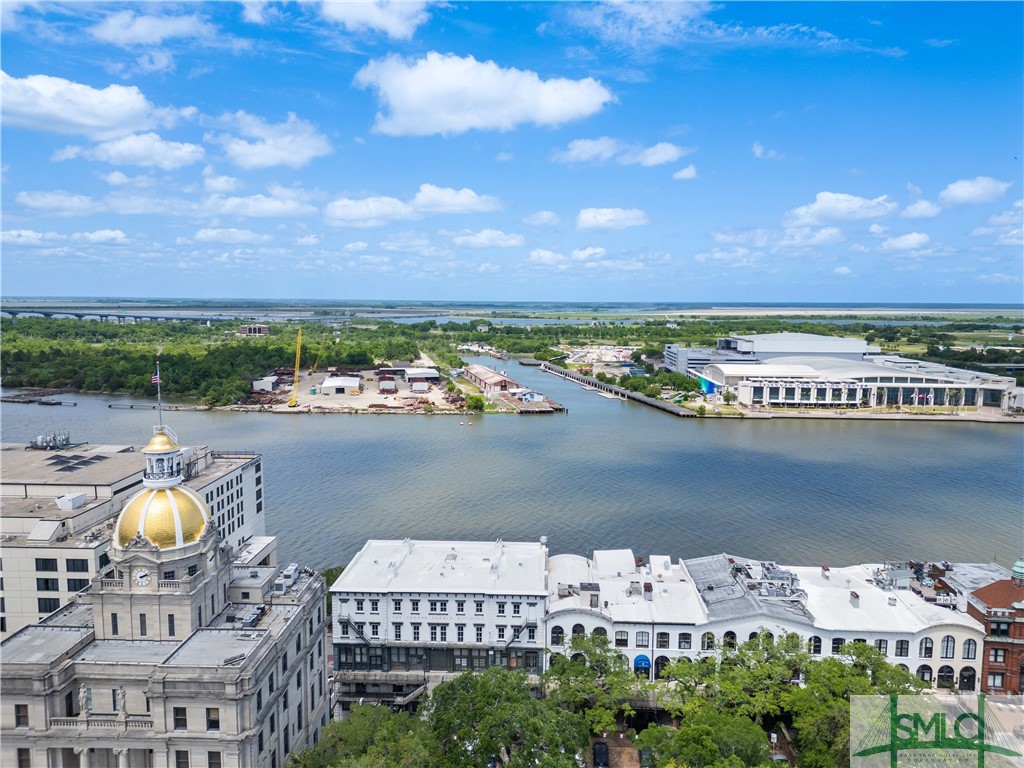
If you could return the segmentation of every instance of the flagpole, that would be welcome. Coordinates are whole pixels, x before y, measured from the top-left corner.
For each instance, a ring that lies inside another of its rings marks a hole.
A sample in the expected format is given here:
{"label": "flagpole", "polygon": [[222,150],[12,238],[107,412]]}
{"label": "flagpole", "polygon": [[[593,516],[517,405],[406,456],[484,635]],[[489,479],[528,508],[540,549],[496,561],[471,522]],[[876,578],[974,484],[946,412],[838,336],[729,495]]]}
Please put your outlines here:
{"label": "flagpole", "polygon": [[156,376],[158,404],[158,408],[159,426],[163,428],[162,414],[161,383],[159,365],[159,360],[156,361]]}

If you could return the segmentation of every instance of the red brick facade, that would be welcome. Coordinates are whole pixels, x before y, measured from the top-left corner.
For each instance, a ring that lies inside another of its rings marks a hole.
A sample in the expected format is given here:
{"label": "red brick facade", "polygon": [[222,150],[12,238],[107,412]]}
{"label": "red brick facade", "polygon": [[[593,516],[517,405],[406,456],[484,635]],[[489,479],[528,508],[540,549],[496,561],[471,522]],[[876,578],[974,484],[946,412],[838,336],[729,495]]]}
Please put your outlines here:
{"label": "red brick facade", "polygon": [[972,604],[967,605],[969,614],[984,624],[986,632],[980,690],[986,693],[1021,693],[1024,668],[1024,579],[1014,578],[997,581],[973,592],[973,596],[985,606],[984,612]]}

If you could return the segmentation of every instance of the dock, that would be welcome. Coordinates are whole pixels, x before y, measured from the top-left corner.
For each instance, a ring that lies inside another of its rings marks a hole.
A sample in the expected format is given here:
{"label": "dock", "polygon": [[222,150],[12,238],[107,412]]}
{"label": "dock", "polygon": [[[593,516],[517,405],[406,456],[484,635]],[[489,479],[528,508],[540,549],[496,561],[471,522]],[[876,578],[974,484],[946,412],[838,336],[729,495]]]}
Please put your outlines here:
{"label": "dock", "polygon": [[624,399],[632,400],[681,418],[697,418],[695,412],[674,404],[622,388],[553,364],[548,362],[544,362],[539,366],[542,370],[578,383],[582,386],[596,390],[602,395]]}

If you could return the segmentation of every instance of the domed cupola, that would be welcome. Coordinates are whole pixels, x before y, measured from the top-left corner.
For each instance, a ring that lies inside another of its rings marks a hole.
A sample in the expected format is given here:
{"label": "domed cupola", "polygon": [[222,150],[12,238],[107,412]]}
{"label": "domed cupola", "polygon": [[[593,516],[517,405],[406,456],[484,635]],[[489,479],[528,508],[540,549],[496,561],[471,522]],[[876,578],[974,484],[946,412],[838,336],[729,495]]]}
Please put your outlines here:
{"label": "domed cupola", "polygon": [[198,541],[208,526],[211,516],[205,502],[199,495],[183,484],[182,455],[174,433],[162,425],[154,428],[154,435],[142,452],[147,460],[143,481],[144,489],[131,498],[120,513],[115,526],[113,541],[115,547],[123,549],[138,536],[162,550],[180,547]]}
{"label": "domed cupola", "polygon": [[1023,558],[1016,561],[1011,572],[1011,578],[1014,586],[1019,587],[1024,586],[1024,558]]}

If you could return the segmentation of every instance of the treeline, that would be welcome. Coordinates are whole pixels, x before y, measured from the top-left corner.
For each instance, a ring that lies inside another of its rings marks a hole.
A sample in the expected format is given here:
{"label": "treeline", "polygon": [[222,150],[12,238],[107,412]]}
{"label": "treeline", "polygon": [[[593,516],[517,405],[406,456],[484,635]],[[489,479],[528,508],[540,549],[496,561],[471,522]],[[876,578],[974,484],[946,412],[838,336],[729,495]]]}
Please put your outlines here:
{"label": "treeline", "polygon": [[[841,768],[849,765],[851,695],[914,694],[925,685],[907,671],[888,664],[878,651],[862,642],[844,645],[838,656],[814,657],[795,633],[776,638],[764,630],[743,644],[724,647],[720,656],[669,663],[656,683],[636,676],[605,636],[572,636],[564,654],[552,654],[549,670],[541,676],[537,698],[524,673],[497,668],[465,673],[436,687],[425,699],[418,717],[371,705],[353,707],[347,720],[328,723],[317,745],[294,755],[292,764],[304,768],[401,768],[412,765],[428,768],[576,768],[587,763],[591,733],[620,745],[627,736],[649,753],[652,766],[710,768],[766,767],[772,765],[770,733],[781,725],[790,733],[802,768]],[[636,714],[634,703],[653,700],[673,717],[673,726],[651,725],[637,734],[630,726]]]}

